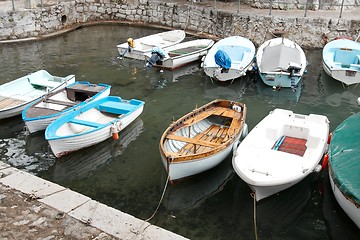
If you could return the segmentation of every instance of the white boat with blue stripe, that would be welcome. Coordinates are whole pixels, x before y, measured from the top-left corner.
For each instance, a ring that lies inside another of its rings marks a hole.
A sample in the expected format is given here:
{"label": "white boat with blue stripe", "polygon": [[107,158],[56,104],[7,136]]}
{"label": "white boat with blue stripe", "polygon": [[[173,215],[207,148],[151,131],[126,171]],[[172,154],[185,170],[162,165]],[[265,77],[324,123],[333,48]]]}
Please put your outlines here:
{"label": "white boat with blue stripe", "polygon": [[347,85],[357,84],[360,83],[360,43],[347,39],[341,38],[327,43],[323,49],[322,55],[323,59],[323,67],[326,73],[331,77]]}
{"label": "white boat with blue stripe", "polygon": [[86,104],[80,108],[61,117],[54,121],[46,128],[45,135],[46,140],[49,142],[51,149],[55,156],[58,157],[77,150],[88,147],[103,141],[113,136],[114,140],[118,137],[117,133],[125,128],[141,114],[145,103],[143,101],[134,99],[128,100],[124,100],[120,97],[116,96],[109,96],[91,102]]}
{"label": "white boat with blue stripe", "polygon": [[106,84],[92,84],[88,82],[78,81],[61,89],[48,94],[27,106],[22,113],[22,118],[26,125],[27,129],[30,133],[45,130],[50,123],[61,116],[93,100],[102,98],[108,96],[110,93],[111,86]]}

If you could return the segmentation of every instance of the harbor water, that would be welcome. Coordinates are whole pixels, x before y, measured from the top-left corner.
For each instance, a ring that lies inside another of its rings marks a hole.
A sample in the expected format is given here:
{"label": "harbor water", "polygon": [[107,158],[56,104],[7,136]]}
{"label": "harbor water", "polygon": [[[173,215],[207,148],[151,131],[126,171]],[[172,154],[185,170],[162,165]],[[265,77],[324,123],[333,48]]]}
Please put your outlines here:
{"label": "harbor water", "polygon": [[[21,116],[0,120],[0,160],[15,167],[83,194],[95,200],[144,220],[154,213],[164,189],[167,175],[160,158],[159,141],[163,132],[171,122],[197,107],[217,98],[243,102],[248,106],[247,123],[250,130],[274,108],[284,108],[303,114],[315,113],[325,115],[330,119],[331,132],[345,119],[360,110],[356,101],[360,94],[360,86],[345,86],[326,75],[321,66],[321,49],[305,49],[308,62],[307,73],[295,93],[288,89],[275,90],[263,84],[254,73],[230,83],[213,82],[205,75],[198,62],[172,72],[155,68],[146,69],[144,61],[128,59],[119,60],[116,45],[125,42],[130,37],[135,38],[159,32],[163,30],[117,25],[100,25],[78,29],[61,36],[37,42],[25,42],[0,45],[0,85],[43,68],[55,76],[77,75],[75,80],[111,84],[111,94],[127,99],[135,98],[145,101],[144,111],[137,120],[120,133],[118,141],[110,139],[94,146],[75,152],[57,159],[53,156],[44,136],[44,132],[27,135]],[[233,172],[230,155],[224,162],[214,169],[182,182],[167,186],[164,196],[159,208],[150,222],[191,239],[296,239],[359,239],[359,230],[339,207],[331,191],[327,172],[315,173],[290,189],[255,204],[249,187]],[[195,37],[187,36],[188,41]]]}

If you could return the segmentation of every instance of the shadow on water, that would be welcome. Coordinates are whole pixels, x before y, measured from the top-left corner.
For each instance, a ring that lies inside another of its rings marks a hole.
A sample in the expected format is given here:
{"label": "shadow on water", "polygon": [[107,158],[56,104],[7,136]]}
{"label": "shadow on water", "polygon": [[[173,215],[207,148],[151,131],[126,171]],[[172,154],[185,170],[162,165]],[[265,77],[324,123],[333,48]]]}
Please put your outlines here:
{"label": "shadow on water", "polygon": [[[43,41],[4,45],[0,45],[1,60],[0,69],[2,73],[0,83],[4,83],[40,69],[45,69],[57,76],[76,74],[76,80],[112,84],[111,95],[118,95],[125,99],[137,98],[145,101],[144,110],[139,119],[122,132],[118,141],[110,140],[56,159],[52,154],[44,137],[44,132],[27,136],[24,132],[24,124],[19,116],[0,121],[0,159],[13,166],[64,186],[98,201],[145,220],[152,215],[158,203],[165,184],[166,172],[160,157],[159,144],[161,135],[173,120],[216,98],[223,98],[246,103],[248,109],[246,121],[250,130],[274,108],[283,108],[304,114],[316,113],[328,116],[332,130],[346,118],[360,109],[355,100],[360,96],[360,86],[343,87],[341,83],[330,78],[322,71],[320,50],[307,50],[308,70],[300,90],[294,93],[289,88],[276,91],[266,86],[252,74],[228,84],[210,80],[197,63],[172,71],[144,68],[144,62],[130,59],[119,60],[116,45],[125,42],[129,36],[134,38],[160,32],[159,29],[138,28],[129,26],[96,26],[80,29],[62,36]],[[192,239],[255,239],[253,219],[254,211],[250,188],[233,172],[230,155],[220,166],[181,183],[167,188],[165,198],[151,223]],[[278,195],[257,204],[257,225],[259,239],[339,239],[355,239],[359,232],[341,210],[328,189],[329,183],[326,178],[313,176]],[[324,191],[319,190],[318,186],[323,186]]]}

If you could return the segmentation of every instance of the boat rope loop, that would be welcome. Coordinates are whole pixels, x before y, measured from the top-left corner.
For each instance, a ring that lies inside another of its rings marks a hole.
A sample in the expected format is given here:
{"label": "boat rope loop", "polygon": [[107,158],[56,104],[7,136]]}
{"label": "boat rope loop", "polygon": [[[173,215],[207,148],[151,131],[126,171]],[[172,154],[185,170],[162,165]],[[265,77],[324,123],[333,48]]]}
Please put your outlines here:
{"label": "boat rope loop", "polygon": [[251,196],[253,199],[253,213],[254,229],[255,239],[258,240],[257,230],[256,215],[256,194],[254,191],[252,194],[251,192]]}
{"label": "boat rope loop", "polygon": [[155,215],[157,212],[164,197],[169,181],[170,177],[169,171],[168,174],[164,188],[159,202],[153,214],[147,219],[144,221],[146,222],[150,221]]}

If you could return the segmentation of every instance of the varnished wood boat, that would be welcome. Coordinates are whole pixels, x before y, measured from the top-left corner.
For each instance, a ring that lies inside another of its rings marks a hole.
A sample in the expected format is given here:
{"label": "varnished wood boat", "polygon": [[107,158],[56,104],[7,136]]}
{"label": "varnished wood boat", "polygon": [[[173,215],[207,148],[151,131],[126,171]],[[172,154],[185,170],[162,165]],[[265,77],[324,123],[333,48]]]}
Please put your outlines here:
{"label": "varnished wood boat", "polygon": [[170,181],[178,180],[187,177],[206,171],[214,167],[224,160],[230,153],[235,142],[243,135],[247,132],[247,127],[245,122],[247,110],[246,105],[242,103],[226,100],[220,100],[218,99],[192,111],[171,124],[165,131],[162,136],[160,142],[160,151],[163,163],[168,173]]}

